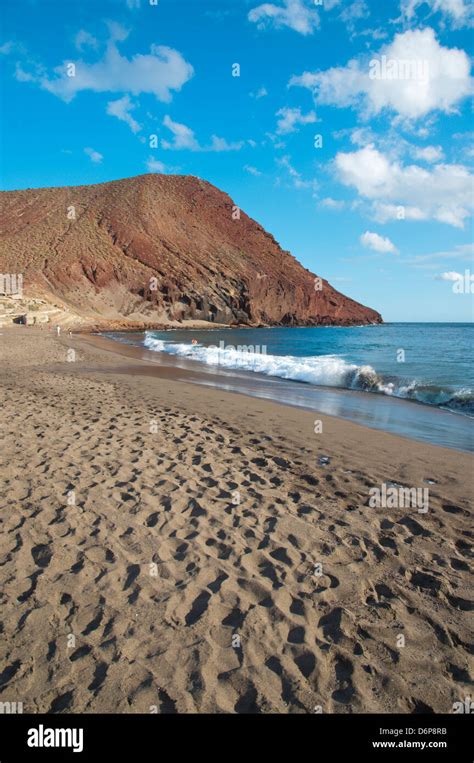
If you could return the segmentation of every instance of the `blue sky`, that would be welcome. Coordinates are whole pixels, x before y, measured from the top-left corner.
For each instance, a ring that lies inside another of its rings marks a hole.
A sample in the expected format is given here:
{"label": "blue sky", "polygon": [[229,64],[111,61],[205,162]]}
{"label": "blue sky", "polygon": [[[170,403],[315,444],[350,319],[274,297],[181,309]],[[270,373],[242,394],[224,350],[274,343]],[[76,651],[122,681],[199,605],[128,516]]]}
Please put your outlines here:
{"label": "blue sky", "polygon": [[472,272],[473,145],[471,56],[474,18],[466,0],[273,0],[113,0],[2,0],[0,46],[3,125],[1,134],[0,171],[2,189],[88,184],[151,172],[197,175],[220,187],[312,271],[328,279],[339,290],[380,311],[387,321],[471,321],[473,317],[469,280],[459,289],[458,275]]}

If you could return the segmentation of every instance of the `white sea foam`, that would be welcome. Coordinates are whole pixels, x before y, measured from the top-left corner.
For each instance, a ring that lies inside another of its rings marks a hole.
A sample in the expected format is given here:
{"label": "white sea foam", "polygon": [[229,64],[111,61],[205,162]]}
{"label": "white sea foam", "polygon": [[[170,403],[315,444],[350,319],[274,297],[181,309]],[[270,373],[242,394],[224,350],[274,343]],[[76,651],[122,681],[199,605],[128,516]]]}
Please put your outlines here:
{"label": "white sea foam", "polygon": [[314,385],[378,391],[387,394],[393,394],[393,383],[384,383],[371,366],[360,366],[349,363],[338,355],[327,355],[312,357],[278,356],[259,352],[243,351],[233,347],[206,347],[200,344],[173,343],[157,339],[147,332],[144,343],[148,349],[197,361],[212,366],[256,372],[285,379],[309,383]]}

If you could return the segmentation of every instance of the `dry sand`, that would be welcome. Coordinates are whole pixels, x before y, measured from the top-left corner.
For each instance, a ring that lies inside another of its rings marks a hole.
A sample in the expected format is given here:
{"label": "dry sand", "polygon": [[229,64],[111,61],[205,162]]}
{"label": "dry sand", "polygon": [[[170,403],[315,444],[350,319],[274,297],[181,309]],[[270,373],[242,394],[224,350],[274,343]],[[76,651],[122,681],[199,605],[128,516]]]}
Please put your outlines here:
{"label": "dry sand", "polygon": [[[322,415],[323,434],[313,433],[316,414],[175,380],[176,372],[152,370],[148,363],[105,351],[84,338],[58,338],[47,330],[19,328],[2,332],[3,478],[1,493],[1,634],[0,701],[23,702],[23,712],[314,712],[319,706],[325,713],[452,711],[452,704],[472,693],[469,676],[472,594],[468,564],[471,553],[472,458],[466,454],[424,445]],[[424,515],[415,508],[370,508],[368,489],[389,481],[430,489],[430,511]],[[76,350],[76,362],[66,362],[70,348]],[[321,466],[321,455],[332,460]]]}

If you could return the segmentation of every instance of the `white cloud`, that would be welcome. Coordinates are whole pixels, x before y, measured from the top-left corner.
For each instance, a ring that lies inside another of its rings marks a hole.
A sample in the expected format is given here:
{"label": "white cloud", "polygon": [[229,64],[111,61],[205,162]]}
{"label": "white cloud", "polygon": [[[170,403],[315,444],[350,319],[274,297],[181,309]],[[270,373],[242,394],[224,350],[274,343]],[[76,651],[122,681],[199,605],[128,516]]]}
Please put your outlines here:
{"label": "white cloud", "polygon": [[297,178],[301,177],[300,173],[291,165],[290,156],[285,156],[277,160],[277,164],[278,164],[286,169],[291,177]]}
{"label": "white cloud", "polygon": [[[377,114],[386,109],[408,119],[417,119],[435,110],[452,113],[461,100],[473,92],[469,58],[464,50],[444,47],[438,43],[434,32],[430,27],[422,30],[410,30],[396,35],[392,43],[381,48],[378,55],[370,60],[352,60],[344,67],[336,67],[320,72],[304,72],[301,76],[293,77],[288,84],[305,87],[312,90],[316,103],[341,107],[352,107],[364,110],[368,115]],[[385,60],[385,67],[377,71],[376,61],[382,66]]]}
{"label": "white cloud", "polygon": [[107,21],[106,25],[109,31],[110,41],[115,42],[121,42],[125,41],[128,37],[130,33],[130,29],[117,22],[113,21]]}
{"label": "white cloud", "polygon": [[[366,147],[367,145],[377,143],[380,151],[385,151],[391,158],[406,156],[410,156],[416,159],[429,163],[433,163],[444,159],[444,153],[443,148],[439,145],[431,145],[423,146],[417,145],[402,137],[399,126],[394,127],[393,125],[388,127],[384,126],[383,132],[377,134],[369,127],[345,128],[332,133],[333,137],[337,139],[349,139],[353,145],[360,147]],[[417,135],[414,137],[421,137]]]}
{"label": "white cloud", "polygon": [[326,197],[319,202],[319,206],[328,209],[336,211],[342,210],[345,206],[345,202],[342,200],[336,200],[330,197]]}
{"label": "white cloud", "polygon": [[387,194],[387,186],[391,183],[392,169],[388,158],[379,152],[371,145],[354,152],[338,152],[335,161],[343,184],[355,186],[361,195],[371,198]]}
{"label": "white cloud", "polygon": [[93,163],[101,163],[103,159],[103,155],[93,149],[89,147],[88,147],[84,149],[84,153],[88,156]]}
{"label": "white cloud", "polygon": [[244,165],[244,170],[248,172],[250,174],[257,177],[262,175],[262,173],[258,169],[254,167],[249,165]]}
{"label": "white cloud", "polygon": [[289,156],[286,155],[276,160],[276,163],[287,171],[292,180],[293,186],[297,189],[307,189],[316,191],[318,184],[316,180],[304,180],[300,172],[295,169],[292,164]]}
{"label": "white cloud", "polygon": [[162,161],[157,160],[153,157],[149,157],[146,163],[146,166],[149,172],[154,173],[165,173],[166,169],[165,165]]}
{"label": "white cloud", "polygon": [[283,4],[278,5],[266,2],[250,10],[248,17],[249,21],[257,24],[258,28],[263,28],[268,25],[276,28],[287,27],[303,35],[311,35],[320,25],[319,15],[310,0],[282,0]]}
{"label": "white cloud", "polygon": [[0,54],[5,55],[9,55],[14,49],[14,45],[13,41],[7,41],[1,45],[0,46]]}
{"label": "white cloud", "polygon": [[35,82],[39,80],[40,76],[44,75],[46,71],[45,67],[39,62],[31,58],[26,48],[22,43],[9,40],[0,46],[0,54],[7,56],[11,56],[15,55],[21,57],[21,61],[17,60],[15,63],[15,80],[22,82]]}
{"label": "white cloud", "polygon": [[427,146],[425,147],[413,147],[413,153],[415,158],[431,163],[438,161],[444,158],[443,150],[441,146]]}
{"label": "white cloud", "polygon": [[[112,22],[108,24],[110,35],[104,56],[94,63],[88,63],[82,60],[71,61],[67,60],[54,69],[54,75],[29,73],[30,78],[38,83],[42,87],[68,103],[81,91],[128,93],[136,95],[143,93],[153,94],[158,100],[165,102],[171,101],[173,91],[179,91],[182,87],[194,74],[193,68],[178,51],[166,46],[152,45],[148,54],[135,54],[130,60],[119,52],[117,43],[125,40],[129,31],[117,23]],[[67,66],[72,63],[76,66],[74,76],[69,76]]]}
{"label": "white cloud", "polygon": [[256,92],[251,92],[250,95],[253,98],[257,100],[267,96],[268,92],[265,87],[261,86],[263,87],[259,88]]}
{"label": "white cloud", "polygon": [[244,144],[242,141],[233,143],[228,143],[225,139],[215,135],[211,136],[211,144],[207,147],[202,147],[196,138],[192,129],[183,124],[173,121],[167,114],[163,121],[163,125],[169,129],[173,135],[173,141],[162,140],[162,147],[167,150],[177,150],[206,151],[219,152],[240,150]]}
{"label": "white cloud", "polygon": [[359,127],[355,128],[345,128],[332,132],[333,137],[338,140],[343,139],[348,137],[353,144],[356,145],[364,146],[375,140],[376,136],[374,132],[370,128],[364,127]]}
{"label": "white cloud", "polygon": [[10,40],[0,45],[0,54],[5,55],[9,55],[14,52],[20,53],[24,51],[23,46],[13,41]]}
{"label": "white cloud", "polygon": [[379,221],[384,222],[389,219],[400,219],[398,212],[403,206],[405,219],[433,219],[460,228],[464,228],[464,221],[471,213],[473,205],[472,187],[473,177],[464,165],[439,164],[429,169],[415,165],[403,165],[398,161],[394,161],[371,145],[357,151],[348,153],[340,152],[336,155],[335,164],[340,179],[344,185],[355,187],[360,196],[373,201],[373,212]]}
{"label": "white cloud", "polygon": [[410,21],[415,17],[419,7],[424,6],[429,6],[432,12],[440,12],[445,16],[450,19],[454,26],[462,26],[469,23],[472,18],[472,10],[465,0],[401,0],[401,8],[402,14],[406,19]]}
{"label": "white cloud", "polygon": [[172,142],[162,141],[163,148],[168,149],[173,149],[177,150],[186,149],[194,151],[199,151],[200,147],[198,142],[195,137],[193,131],[188,127],[186,125],[175,122],[166,114],[163,121],[163,125],[169,129],[173,134],[174,137]]}
{"label": "white cloud", "polygon": [[136,107],[131,101],[129,95],[125,95],[124,97],[115,101],[108,102],[106,110],[107,114],[114,116],[120,120],[125,122],[135,134],[141,130],[141,125],[132,117],[130,112]]}
{"label": "white cloud", "polygon": [[15,71],[15,77],[17,81],[22,82],[34,82],[37,78],[32,74],[24,70],[21,64],[17,61]]}
{"label": "white cloud", "polygon": [[286,108],[286,107],[279,110],[276,114],[277,117],[280,117],[277,123],[276,134],[287,134],[296,131],[298,126],[317,122],[314,110],[305,115],[301,112],[300,108]]}
{"label": "white cloud", "polygon": [[396,248],[392,242],[388,237],[383,237],[374,232],[367,231],[360,236],[360,242],[365,247],[381,253],[398,253]]}
{"label": "white cloud", "polygon": [[80,30],[76,35],[74,41],[75,46],[79,51],[86,47],[91,47],[95,49],[97,48],[99,44],[97,39],[93,35],[88,32],[84,30]]}
{"label": "white cloud", "polygon": [[351,0],[352,2],[346,3],[342,11],[339,16],[339,18],[346,26],[349,32],[353,34],[355,30],[355,23],[360,20],[366,18],[371,14],[365,0]]}
{"label": "white cloud", "polygon": [[[268,132],[265,132],[265,136],[273,143],[274,148],[280,149],[285,148],[286,145],[283,140],[282,140],[278,137],[272,133]],[[266,144],[265,140],[262,144],[262,146]]]}
{"label": "white cloud", "polygon": [[215,152],[234,151],[239,150],[243,147],[244,143],[241,141],[230,143],[226,141],[226,139],[219,137],[215,135],[211,135],[211,146],[202,150],[217,151]]}
{"label": "white cloud", "polygon": [[439,260],[445,260],[472,261],[474,254],[474,243],[456,245],[453,249],[440,251],[421,255],[416,255],[408,259],[404,259],[403,262],[415,267],[424,268],[439,268]]}

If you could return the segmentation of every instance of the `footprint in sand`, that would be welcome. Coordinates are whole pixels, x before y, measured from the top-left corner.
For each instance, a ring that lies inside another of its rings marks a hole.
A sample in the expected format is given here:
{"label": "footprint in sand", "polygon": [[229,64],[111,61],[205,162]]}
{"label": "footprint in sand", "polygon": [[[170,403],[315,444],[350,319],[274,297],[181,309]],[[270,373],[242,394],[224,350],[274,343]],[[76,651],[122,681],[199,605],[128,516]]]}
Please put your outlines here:
{"label": "footprint in sand", "polygon": [[31,554],[36,565],[44,569],[48,566],[51,560],[52,556],[52,552],[49,546],[45,544],[39,544],[31,549]]}

